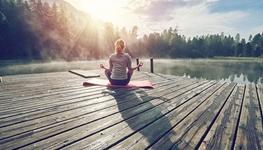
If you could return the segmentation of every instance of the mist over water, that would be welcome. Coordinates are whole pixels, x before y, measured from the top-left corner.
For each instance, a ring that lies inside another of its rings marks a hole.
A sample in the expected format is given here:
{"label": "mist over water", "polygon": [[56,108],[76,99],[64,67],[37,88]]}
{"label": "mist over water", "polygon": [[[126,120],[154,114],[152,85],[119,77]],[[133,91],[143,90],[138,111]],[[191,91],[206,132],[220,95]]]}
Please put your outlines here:
{"label": "mist over water", "polygon": [[[155,59],[154,62],[154,72],[172,75],[183,76],[187,76],[193,78],[199,78],[211,80],[221,80],[230,81],[238,83],[254,83],[263,85],[263,61],[245,60],[233,60],[211,59]],[[108,67],[108,60],[95,60],[91,61],[75,61],[71,62],[59,61],[46,62],[16,61],[2,61],[0,64],[0,76],[37,73],[56,72],[67,71],[73,69],[79,69],[88,70],[99,69],[99,64],[103,63]],[[150,63],[149,59],[143,59],[144,67],[140,70],[150,72]],[[135,60],[132,65],[135,66]]]}
{"label": "mist over water", "polygon": [[182,59],[180,60],[158,60],[155,64],[155,68],[156,72],[180,76],[187,76],[193,78],[199,78],[211,80],[221,80],[234,82],[239,83],[250,83],[263,84],[263,61],[243,60],[225,60],[203,59]]}
{"label": "mist over water", "polygon": [[77,69],[88,70],[99,69],[99,64],[107,62],[106,60],[95,60],[93,61],[74,61],[70,62],[62,61],[53,61],[49,62],[33,61],[35,62],[27,61],[11,61],[0,63],[0,74],[1,76],[8,75],[27,74],[38,73],[59,72],[68,71],[72,69]]}

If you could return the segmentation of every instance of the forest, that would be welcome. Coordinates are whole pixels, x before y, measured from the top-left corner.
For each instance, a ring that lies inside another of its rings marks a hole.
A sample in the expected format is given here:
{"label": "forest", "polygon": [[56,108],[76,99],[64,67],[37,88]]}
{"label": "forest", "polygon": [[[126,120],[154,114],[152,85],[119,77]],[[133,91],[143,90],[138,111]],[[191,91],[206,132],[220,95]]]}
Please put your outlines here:
{"label": "forest", "polygon": [[91,17],[89,14],[82,12],[76,9],[68,3],[62,0],[55,3],[42,0],[31,0],[27,1],[21,0],[0,0],[0,60],[16,59],[49,60],[64,60],[68,61],[75,60],[83,60],[102,59],[107,57],[114,52],[113,47],[115,39],[123,38],[126,42],[126,51],[130,53],[132,57],[178,58],[209,58],[217,56],[246,57],[263,57],[263,33],[252,35],[247,39],[243,38],[237,33],[234,37],[230,35],[225,35],[223,32],[216,34],[189,37],[179,34],[176,27],[171,27],[160,32],[149,33],[139,37],[138,35],[139,27],[135,26],[129,30],[124,27],[119,28],[111,23],[107,22],[106,23]]}

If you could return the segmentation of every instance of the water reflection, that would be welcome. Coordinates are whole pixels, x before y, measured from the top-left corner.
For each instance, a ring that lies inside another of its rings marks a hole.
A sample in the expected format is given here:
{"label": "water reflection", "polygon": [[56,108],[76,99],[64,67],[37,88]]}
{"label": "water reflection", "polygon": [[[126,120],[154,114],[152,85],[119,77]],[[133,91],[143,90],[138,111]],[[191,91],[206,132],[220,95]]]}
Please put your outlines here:
{"label": "water reflection", "polygon": [[[235,82],[240,83],[252,83],[263,84],[263,60],[230,60],[208,59],[178,59],[174,60],[168,59],[159,59],[154,61],[154,68],[155,72],[166,74],[182,76],[188,76],[194,78],[202,78],[210,80],[222,80]],[[102,63],[107,64],[108,60],[96,60],[92,61],[86,61],[64,62],[7,62],[0,62],[0,76],[9,75],[19,74],[36,73],[53,72],[62,71],[67,71],[71,69],[98,69],[99,64]],[[141,71],[150,71],[149,64],[149,59],[145,59],[141,61],[145,64]]]}
{"label": "water reflection", "polygon": [[253,83],[262,84],[263,82],[263,62],[251,61],[250,62],[244,61],[238,61],[226,60],[228,61],[220,60],[173,60],[169,62],[171,63],[162,63],[162,61],[159,62],[161,63],[155,63],[155,68],[157,72],[161,72],[162,73],[183,76],[188,76],[197,78],[201,78],[213,80],[221,80],[230,81],[238,83]]}

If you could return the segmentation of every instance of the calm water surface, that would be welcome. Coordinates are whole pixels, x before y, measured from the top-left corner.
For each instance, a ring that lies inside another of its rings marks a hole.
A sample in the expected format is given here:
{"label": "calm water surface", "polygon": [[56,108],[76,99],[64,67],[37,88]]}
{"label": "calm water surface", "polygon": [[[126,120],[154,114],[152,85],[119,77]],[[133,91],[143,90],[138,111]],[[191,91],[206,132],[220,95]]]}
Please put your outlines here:
{"label": "calm water surface", "polygon": [[[212,59],[159,59],[154,61],[154,72],[160,73],[181,76],[186,76],[194,78],[199,78],[216,80],[220,80],[231,81],[239,83],[252,83],[263,84],[263,60],[258,59],[256,60],[251,59],[249,60],[241,59],[243,60],[234,60]],[[98,69],[99,64],[102,63],[107,64],[107,60],[94,60],[96,61],[91,61],[59,62],[42,62],[8,61],[0,61],[0,76],[20,74],[37,73],[52,72],[63,71],[67,71],[71,69]],[[143,59],[144,65],[142,71],[149,71],[149,59]]]}
{"label": "calm water surface", "polygon": [[183,76],[187,76],[197,78],[209,79],[214,80],[221,80],[230,81],[238,83],[252,83],[263,84],[263,61],[241,60],[243,61],[237,60],[223,60],[201,59],[191,60],[187,60],[171,60],[167,62],[164,60],[159,60],[160,63],[155,63],[155,70],[162,73]]}

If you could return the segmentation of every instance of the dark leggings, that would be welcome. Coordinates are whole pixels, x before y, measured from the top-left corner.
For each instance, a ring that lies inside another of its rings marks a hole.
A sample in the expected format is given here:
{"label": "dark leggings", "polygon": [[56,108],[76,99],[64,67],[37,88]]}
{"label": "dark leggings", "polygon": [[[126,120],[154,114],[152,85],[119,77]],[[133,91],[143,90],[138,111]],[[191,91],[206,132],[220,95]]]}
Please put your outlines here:
{"label": "dark leggings", "polygon": [[127,74],[127,79],[121,80],[119,80],[111,79],[110,75],[111,77],[111,73],[109,69],[108,71],[106,68],[105,73],[105,74],[109,81],[112,85],[127,85],[130,81],[131,77],[133,73],[132,71],[128,71]]}

